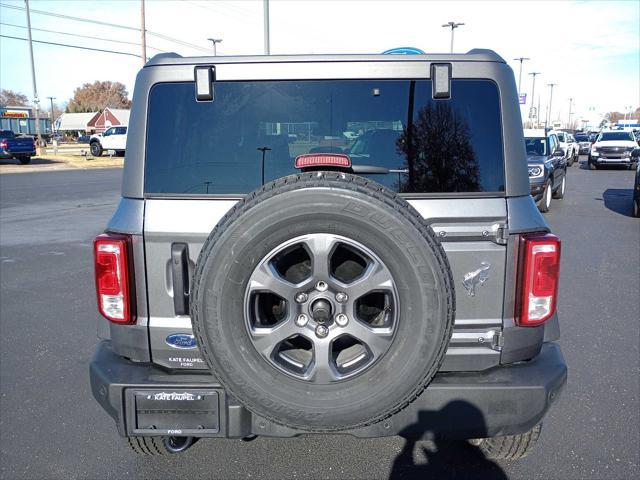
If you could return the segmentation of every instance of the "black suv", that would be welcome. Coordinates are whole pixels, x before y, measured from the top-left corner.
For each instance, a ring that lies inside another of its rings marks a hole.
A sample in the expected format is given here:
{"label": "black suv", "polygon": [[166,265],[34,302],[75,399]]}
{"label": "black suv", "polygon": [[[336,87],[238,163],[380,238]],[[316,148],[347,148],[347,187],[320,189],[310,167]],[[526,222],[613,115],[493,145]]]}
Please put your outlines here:
{"label": "black suv", "polygon": [[217,57],[183,58],[172,53],[156,56],[138,73],[130,119],[120,205],[94,247],[100,341],[90,368],[92,392],[134,451],[144,454],[176,453],[205,437],[250,438],[255,436],[290,437],[310,433],[342,433],[360,437],[445,435],[450,439],[471,440],[492,458],[517,458],[526,454],[538,438],[542,418],[562,390],[568,373],[560,348],[557,312],[560,241],[552,235],[529,193],[526,156],[514,75],[503,59],[491,51],[475,50],[463,55],[397,55]]}
{"label": "black suv", "polygon": [[527,155],[528,169],[531,193],[541,212],[548,212],[551,205],[551,199],[563,199],[566,187],[567,162],[565,152],[559,145],[559,140],[554,133],[547,133],[543,130],[525,130],[525,143]]}

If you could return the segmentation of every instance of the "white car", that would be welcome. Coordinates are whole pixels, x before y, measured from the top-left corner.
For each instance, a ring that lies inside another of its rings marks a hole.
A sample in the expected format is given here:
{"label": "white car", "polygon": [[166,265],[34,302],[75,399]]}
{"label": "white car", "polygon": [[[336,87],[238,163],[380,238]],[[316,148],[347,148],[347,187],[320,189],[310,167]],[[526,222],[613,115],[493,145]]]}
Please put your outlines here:
{"label": "white car", "polygon": [[126,148],[127,132],[127,126],[114,126],[107,129],[104,133],[92,135],[90,139],[90,149],[91,153],[94,157],[101,156],[104,151],[109,151],[111,150],[118,154],[124,153]]}
{"label": "white car", "polygon": [[638,158],[633,156],[632,152],[638,148],[638,144],[632,132],[619,130],[619,131],[610,130],[601,132],[591,147],[588,160],[589,169],[595,170],[602,165],[624,165],[630,168],[634,168]]}
{"label": "white car", "polygon": [[565,157],[567,161],[568,166],[572,166],[574,162],[578,159],[579,155],[579,146],[571,134],[561,131],[553,131],[549,133],[556,134],[560,142],[560,146],[565,152]]}

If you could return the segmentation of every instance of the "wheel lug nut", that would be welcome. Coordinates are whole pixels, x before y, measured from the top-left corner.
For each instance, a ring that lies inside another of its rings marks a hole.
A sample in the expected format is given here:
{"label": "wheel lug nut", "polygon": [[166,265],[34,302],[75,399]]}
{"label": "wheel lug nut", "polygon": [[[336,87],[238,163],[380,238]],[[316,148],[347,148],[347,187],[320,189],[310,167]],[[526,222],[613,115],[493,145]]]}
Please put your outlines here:
{"label": "wheel lug nut", "polygon": [[305,303],[308,299],[308,295],[304,292],[300,292],[295,295],[295,301],[298,303]]}
{"label": "wheel lug nut", "polygon": [[329,330],[326,326],[322,325],[318,325],[315,330],[317,337],[322,338],[326,337],[328,334]]}
{"label": "wheel lug nut", "polygon": [[322,292],[326,291],[328,287],[327,283],[323,281],[319,281],[316,286],[316,290]]}
{"label": "wheel lug nut", "polygon": [[337,325],[341,327],[345,327],[348,323],[348,317],[344,314],[339,314],[335,317],[335,321]]}
{"label": "wheel lug nut", "polygon": [[348,296],[347,294],[343,292],[340,292],[335,295],[335,297],[336,301],[340,303],[344,303],[348,300]]}
{"label": "wheel lug nut", "polygon": [[296,325],[300,327],[304,327],[308,322],[308,318],[306,314],[301,314],[296,318],[295,323]]}

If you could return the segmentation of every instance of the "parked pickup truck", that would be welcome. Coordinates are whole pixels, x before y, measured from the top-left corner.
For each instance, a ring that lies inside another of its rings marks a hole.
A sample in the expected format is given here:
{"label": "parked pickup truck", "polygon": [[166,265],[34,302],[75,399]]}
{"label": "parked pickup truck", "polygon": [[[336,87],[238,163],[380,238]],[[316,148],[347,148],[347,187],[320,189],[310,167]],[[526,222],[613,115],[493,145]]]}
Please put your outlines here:
{"label": "parked pickup truck", "polygon": [[92,135],[90,139],[90,151],[93,156],[101,156],[104,151],[114,150],[116,154],[120,154],[124,153],[127,139],[127,126],[115,126],[106,130],[104,133]]}
{"label": "parked pickup truck", "polygon": [[8,159],[15,158],[19,160],[21,164],[26,164],[30,163],[31,159],[36,153],[36,148],[34,139],[31,137],[23,137],[17,136],[10,130],[0,130],[0,159]]}

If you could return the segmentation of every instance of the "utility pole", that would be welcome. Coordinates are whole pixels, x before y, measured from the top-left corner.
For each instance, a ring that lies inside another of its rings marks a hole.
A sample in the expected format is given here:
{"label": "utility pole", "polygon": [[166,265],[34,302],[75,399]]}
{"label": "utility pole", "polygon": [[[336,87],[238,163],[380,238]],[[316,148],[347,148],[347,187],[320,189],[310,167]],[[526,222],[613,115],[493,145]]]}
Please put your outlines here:
{"label": "utility pole", "polygon": [[34,94],[35,114],[36,119],[36,123],[35,127],[36,129],[37,143],[38,147],[40,147],[42,140],[40,128],[39,99],[37,90],[34,59],[31,30],[30,15],[29,4],[28,0],[25,0],[27,19],[28,36],[30,56],[31,66],[32,82]]}
{"label": "utility pole", "polygon": [[571,123],[572,109],[572,105],[573,99],[571,96],[569,99],[569,106],[568,121],[567,128],[571,129]]}
{"label": "utility pole", "polygon": [[214,56],[217,56],[217,53],[216,44],[222,42],[222,39],[208,38],[208,40],[212,42],[213,46],[213,50]]}
{"label": "utility pole", "polygon": [[50,96],[46,97],[50,100],[50,106],[51,110],[50,111],[51,115],[51,119],[52,133],[55,133],[54,124],[54,107],[53,100],[57,98],[56,97]]}
{"label": "utility pole", "polygon": [[458,23],[451,21],[447,23],[442,25],[442,27],[449,28],[451,29],[450,49],[450,53],[453,53],[454,37],[454,29],[459,28],[457,27],[465,25],[465,23]]}
{"label": "utility pole", "polygon": [[[531,103],[529,115],[529,117],[533,122],[533,114],[535,98],[535,80],[536,76],[540,74],[542,72],[531,72],[528,74],[532,76],[532,82]],[[537,109],[536,112],[536,121],[539,115],[539,111]]]}
{"label": "utility pole", "polygon": [[520,96],[521,92],[521,83],[522,67],[523,61],[530,60],[530,58],[526,57],[518,57],[520,58],[516,58],[513,60],[518,60],[520,63],[519,75],[518,86],[518,93]]}
{"label": "utility pole", "polygon": [[142,55],[142,59],[143,65],[147,63],[146,44],[146,37],[145,14],[145,1],[141,0],[141,37]]}
{"label": "utility pole", "polygon": [[264,18],[264,55],[270,55],[270,41],[269,18],[269,0],[263,0]]}
{"label": "utility pole", "polygon": [[545,123],[549,124],[551,119],[552,98],[553,96],[553,88],[558,84],[552,83],[550,83],[546,85],[550,87],[550,97],[549,101],[547,122]]}

